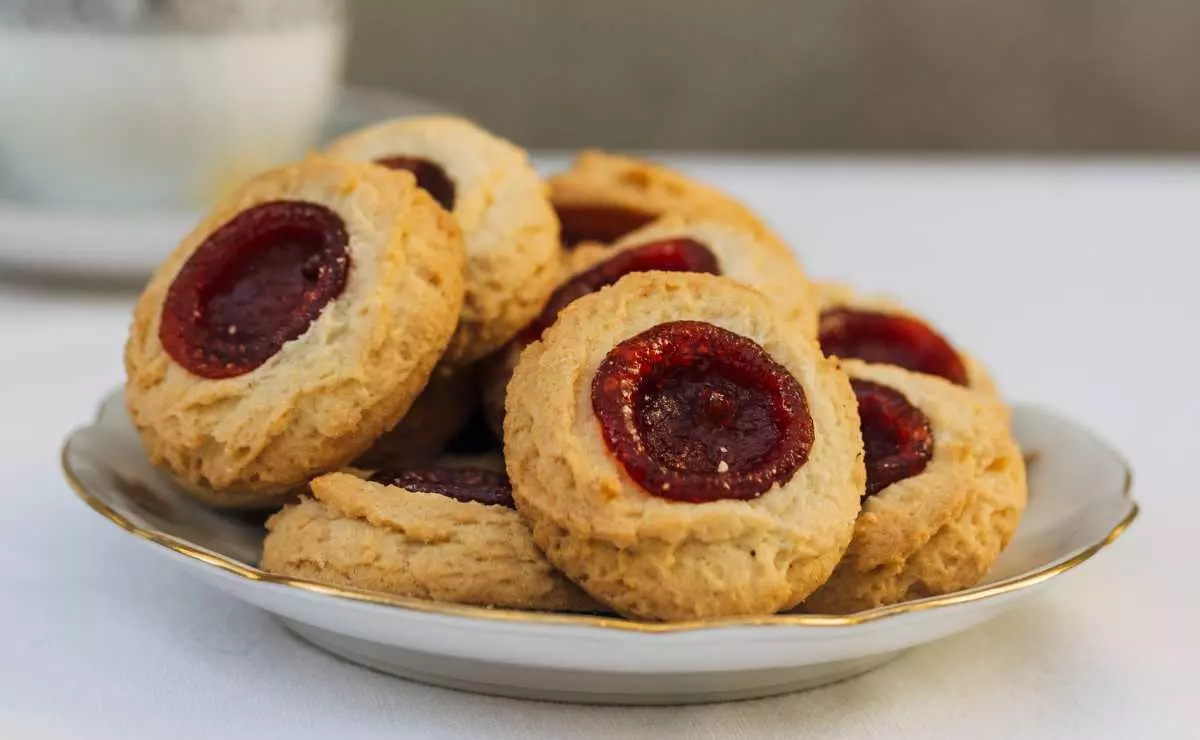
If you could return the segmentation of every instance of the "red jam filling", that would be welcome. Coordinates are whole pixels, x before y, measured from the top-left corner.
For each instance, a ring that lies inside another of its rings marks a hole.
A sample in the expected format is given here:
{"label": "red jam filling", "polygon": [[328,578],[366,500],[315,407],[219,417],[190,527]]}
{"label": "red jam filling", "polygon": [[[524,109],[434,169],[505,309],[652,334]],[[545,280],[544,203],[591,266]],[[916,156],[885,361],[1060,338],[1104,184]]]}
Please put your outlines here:
{"label": "red jam filling", "polygon": [[866,495],[873,495],[893,483],[921,474],[933,455],[934,441],[930,420],[922,411],[911,404],[903,394],[891,387],[874,382],[851,378],[851,384],[857,398],[863,439],[867,478]]}
{"label": "red jam filling", "polygon": [[592,382],[592,405],[608,449],[632,479],[651,495],[682,502],[700,503],[724,499],[754,499],[776,484],[785,484],[807,460],[815,435],[803,390],[794,377],[753,341],[711,324],[697,321],[676,321],[658,325],[616,345],[603,360]]}
{"label": "red jam filling", "polygon": [[164,349],[177,363],[198,376],[213,379],[227,378],[249,373],[274,356],[284,344],[302,335],[328,304],[342,293],[351,266],[345,224],[333,210],[318,204],[299,201],[273,201],[247,209],[214,231],[187,260],[172,282],[163,305],[159,333]]}
{"label": "red jam filling", "polygon": [[539,316],[520,333],[519,340],[526,344],[536,341],[554,322],[561,310],[577,299],[614,283],[627,274],[648,271],[663,271],[720,274],[720,269],[716,258],[709,249],[699,242],[689,238],[675,238],[652,242],[619,252],[609,259],[573,277],[554,291]]}
{"label": "red jam filling", "polygon": [[431,161],[417,157],[398,155],[377,159],[376,163],[394,170],[406,170],[413,174],[419,187],[427,192],[447,211],[453,211],[456,195],[456,187],[442,167]]}
{"label": "red jam filling", "polygon": [[369,478],[373,482],[399,487],[415,492],[436,493],[463,502],[474,502],[482,504],[515,508],[511,484],[504,474],[478,468],[464,467],[460,468],[390,470],[380,470]]}
{"label": "red jam filling", "polygon": [[824,352],[828,355],[846,358],[857,358],[868,362],[894,365],[918,372],[942,377],[956,384],[966,386],[968,381],[965,365],[953,348],[942,336],[920,321],[906,316],[848,309],[835,309],[822,313],[819,331],[819,342]]}
{"label": "red jam filling", "polygon": [[561,241],[564,246],[570,248],[586,241],[598,242],[606,244],[611,243],[648,224],[656,218],[656,214],[634,209],[603,205],[559,205],[555,207],[561,226]]}

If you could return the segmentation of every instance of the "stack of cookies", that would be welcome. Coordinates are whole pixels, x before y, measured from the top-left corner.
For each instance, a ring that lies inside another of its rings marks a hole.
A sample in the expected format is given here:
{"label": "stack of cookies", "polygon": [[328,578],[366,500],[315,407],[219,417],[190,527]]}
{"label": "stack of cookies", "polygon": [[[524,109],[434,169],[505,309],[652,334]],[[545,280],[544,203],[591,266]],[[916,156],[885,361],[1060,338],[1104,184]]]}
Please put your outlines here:
{"label": "stack of cookies", "polygon": [[185,491],[215,508],[272,510],[260,565],[270,572],[358,589],[440,601],[514,609],[615,613],[634,619],[672,621],[803,611],[845,613],[963,589],[977,583],[1013,535],[1026,500],[1024,461],[1009,431],[1007,409],[981,365],[900,304],[811,281],[786,245],[748,208],[719,191],[647,161],[587,151],[566,171],[542,182],[521,149],[461,119],[440,117],[391,121],[351,135],[299,163],[260,175],[221,202],[165,261],[140,297],[127,347],[127,405],[153,462],[171,474]]}

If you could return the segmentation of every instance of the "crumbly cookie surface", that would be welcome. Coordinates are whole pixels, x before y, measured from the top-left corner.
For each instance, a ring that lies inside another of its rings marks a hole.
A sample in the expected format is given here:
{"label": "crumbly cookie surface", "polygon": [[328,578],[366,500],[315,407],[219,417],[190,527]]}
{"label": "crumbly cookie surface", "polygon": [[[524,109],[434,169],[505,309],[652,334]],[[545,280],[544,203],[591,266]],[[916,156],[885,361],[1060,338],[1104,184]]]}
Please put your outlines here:
{"label": "crumbly cookie surface", "polygon": [[[816,290],[799,263],[791,254],[783,254],[776,246],[763,241],[744,225],[705,218],[686,220],[679,217],[665,217],[623,238],[608,249],[608,256],[657,240],[689,238],[700,242],[715,255],[722,275],[752,287],[765,295],[779,312],[808,337],[816,337],[819,309],[819,301]],[[603,258],[593,249],[578,255],[575,259],[586,259],[591,267]],[[587,268],[576,261],[575,274]]]}
{"label": "crumbly cookie surface", "polygon": [[343,473],[332,473],[311,481],[312,495],[270,517],[262,558],[262,569],[275,573],[366,590],[452,603],[550,611],[595,611],[603,609],[551,567],[532,541],[527,527],[516,512],[506,507],[458,501],[445,496],[376,483]]}
{"label": "crumbly cookie surface", "polygon": [[466,248],[466,290],[459,326],[446,351],[444,362],[453,365],[466,365],[498,349],[535,316],[555,285],[560,257],[558,221],[548,200],[546,187],[529,164],[525,151],[466,120],[440,115],[386,122],[347,136],[327,148],[330,156],[358,161],[371,161],[398,155],[418,157],[438,164],[454,183],[456,195],[452,214],[461,228]]}
{"label": "crumbly cookie surface", "polygon": [[[721,274],[757,289],[770,299],[777,309],[806,336],[816,337],[818,321],[818,301],[815,288],[794,258],[763,242],[744,227],[724,222],[701,219],[689,222],[677,216],[667,216],[630,234],[610,246],[591,243],[577,246],[565,256],[558,285],[624,252],[652,242],[673,239],[694,239],[708,248],[716,258]],[[481,383],[484,404],[489,422],[496,430],[502,429],[505,390],[524,345],[514,341],[482,362]]]}
{"label": "crumbly cookie surface", "polygon": [[[527,346],[518,340],[514,340],[480,362],[478,368],[481,399],[487,423],[494,433],[502,437],[507,387],[522,352]],[[612,246],[595,242],[586,242],[565,253],[561,262],[556,287],[582,272],[602,262],[614,253]]]}
{"label": "crumbly cookie surface", "polygon": [[606,207],[644,214],[647,223],[663,216],[675,214],[688,219],[704,219],[722,221],[748,229],[766,244],[785,252],[787,247],[752,210],[726,193],[659,164],[642,159],[596,150],[587,150],[580,153],[568,170],[554,175],[548,179],[552,201],[557,209],[564,210],[574,207]]}
{"label": "crumbly cookie surface", "polygon": [[[283,501],[287,491],[317,474],[345,465],[400,419],[426,382],[455,325],[462,300],[463,245],[457,226],[406,173],[312,157],[304,162],[262,174],[219,204],[162,264],[139,299],[125,353],[127,405],[152,461],[172,473],[187,488],[215,506],[266,507]],[[317,203],[334,211],[345,222],[351,265],[344,291],[324,308],[307,330],[254,370],[239,376],[215,380],[192,375],[166,352],[158,335],[164,300],[176,274],[212,232],[248,208],[279,199]]]}
{"label": "crumbly cookie surface", "polygon": [[[857,410],[847,377],[815,345],[785,322],[761,293],[727,278],[696,274],[651,272],[633,274],[568,306],[541,340],[524,351],[509,386],[504,427],[507,465],[518,507],[548,559],[591,594],[625,615],[656,621],[772,613],[796,604],[827,579],[848,543],[865,483]],[[590,388],[598,366],[615,344],[661,323],[681,319],[707,322],[754,341],[798,380],[804,391],[816,434],[808,459],[788,481],[751,500],[720,500],[695,505],[647,495],[608,451],[592,408]]]}
{"label": "crumbly cookie surface", "polygon": [[849,549],[828,581],[801,605],[804,611],[819,613],[847,613],[968,588],[982,578],[1014,534],[1025,505],[1027,493],[1023,458],[1007,427],[1007,418],[986,397],[936,377],[910,372],[898,367],[845,360],[842,365],[850,377],[873,381],[898,390],[929,418],[934,437],[934,453],[923,473],[896,482],[864,500]]}

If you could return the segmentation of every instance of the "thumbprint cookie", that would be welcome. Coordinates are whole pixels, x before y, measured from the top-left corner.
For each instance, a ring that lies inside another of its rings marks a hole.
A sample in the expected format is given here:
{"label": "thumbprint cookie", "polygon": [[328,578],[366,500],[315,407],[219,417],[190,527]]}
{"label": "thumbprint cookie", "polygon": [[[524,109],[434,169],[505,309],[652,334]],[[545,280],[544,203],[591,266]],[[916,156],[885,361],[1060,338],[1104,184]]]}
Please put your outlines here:
{"label": "thumbprint cookie", "polygon": [[435,458],[466,425],[471,415],[478,386],[473,367],[453,369],[440,365],[434,369],[428,384],[395,427],[376,440],[367,451],[356,460],[355,465],[362,468],[375,468],[387,466],[421,466]]}
{"label": "thumbprint cookie", "polygon": [[932,375],[910,372],[899,367],[848,360],[843,363],[858,401],[867,473],[867,493],[849,548],[830,579],[803,603],[805,612],[844,613],[956,591],[976,585],[1014,535],[1027,499],[1024,462],[1001,410],[984,396]]}
{"label": "thumbprint cookie", "polygon": [[581,296],[595,292],[631,273],[652,271],[693,272],[723,275],[758,289],[768,297],[779,311],[807,336],[816,336],[818,306],[815,289],[795,259],[762,242],[750,231],[740,226],[709,220],[687,222],[676,216],[668,216],[626,236],[610,247],[593,244],[580,246],[568,253],[564,261],[563,278],[538,316],[505,347],[484,362],[481,377],[484,401],[489,421],[498,430],[503,418],[505,388],[522,350],[542,335],[565,307]]}
{"label": "thumbprint cookie", "polygon": [[626,616],[663,621],[771,613],[794,606],[828,578],[850,539],[865,484],[857,411],[847,377],[809,339],[799,335],[762,293],[728,278],[698,273],[645,272],[628,275],[614,285],[574,301],[521,356],[509,387],[504,432],[506,462],[518,507],[548,559],[588,593]]}
{"label": "thumbprint cookie", "polygon": [[415,598],[462,604],[551,611],[600,611],[604,609],[553,569],[532,541],[529,531],[513,507],[511,488],[504,474],[478,468],[383,469],[365,479],[346,473],[327,474],[311,481],[311,494],[269,518],[261,563],[264,570],[292,577]]}
{"label": "thumbprint cookie", "polygon": [[911,371],[941,377],[953,383],[996,397],[997,392],[991,377],[980,363],[954,346],[932,326],[894,301],[886,297],[857,295],[849,286],[823,282],[817,286],[820,305],[819,342],[825,354],[837,357],[857,359],[871,363],[895,365]]}
{"label": "thumbprint cookie", "polygon": [[737,225],[750,230],[763,242],[786,253],[786,247],[749,208],[725,193],[654,162],[596,150],[581,152],[568,170],[551,176],[548,181],[552,203],[560,221],[563,245],[570,248],[587,241],[610,244],[666,215],[676,214],[688,219],[710,219]]}
{"label": "thumbprint cookie", "polygon": [[127,406],[152,461],[173,474],[188,491],[217,506],[255,509],[279,503],[288,490],[321,473],[345,466],[398,421],[421,391],[454,330],[462,299],[463,244],[457,225],[406,172],[316,158],[260,175],[220,203],[162,264],[139,299],[125,353]]}
{"label": "thumbprint cookie", "polygon": [[413,172],[420,184],[456,219],[462,231],[466,249],[466,293],[458,328],[443,359],[450,365],[464,365],[492,353],[535,317],[553,288],[558,275],[560,255],[558,223],[547,197],[546,187],[528,163],[525,151],[465,120],[452,117],[423,117],[386,122],[349,135],[330,146],[329,155]]}

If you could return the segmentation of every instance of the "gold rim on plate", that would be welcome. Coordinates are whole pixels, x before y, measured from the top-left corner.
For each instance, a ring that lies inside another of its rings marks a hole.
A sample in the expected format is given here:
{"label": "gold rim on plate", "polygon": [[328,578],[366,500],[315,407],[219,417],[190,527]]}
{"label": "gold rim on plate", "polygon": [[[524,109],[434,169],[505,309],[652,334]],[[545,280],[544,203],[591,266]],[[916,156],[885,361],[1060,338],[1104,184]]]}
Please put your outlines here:
{"label": "gold rim on plate", "polygon": [[353,601],[400,608],[428,614],[495,621],[574,626],[642,633],[671,633],[730,627],[775,626],[844,627],[996,597],[1029,588],[1075,568],[1118,539],[1139,514],[1139,506],[1132,496],[1132,469],[1120,454],[1109,448],[1124,470],[1123,495],[1130,505],[1128,513],[1104,538],[1063,561],[994,583],[944,595],[915,600],[844,615],[786,614],[666,623],[640,622],[610,616],[526,611],[455,604],[360,590],[269,573],[162,532],[145,529],[133,523],[91,493],[72,469],[68,456],[70,441],[84,427],[71,432],[61,451],[60,461],[65,478],[75,493],[94,510],[129,533],[185,557],[193,559],[237,577],[251,581],[300,589],[304,591]]}

